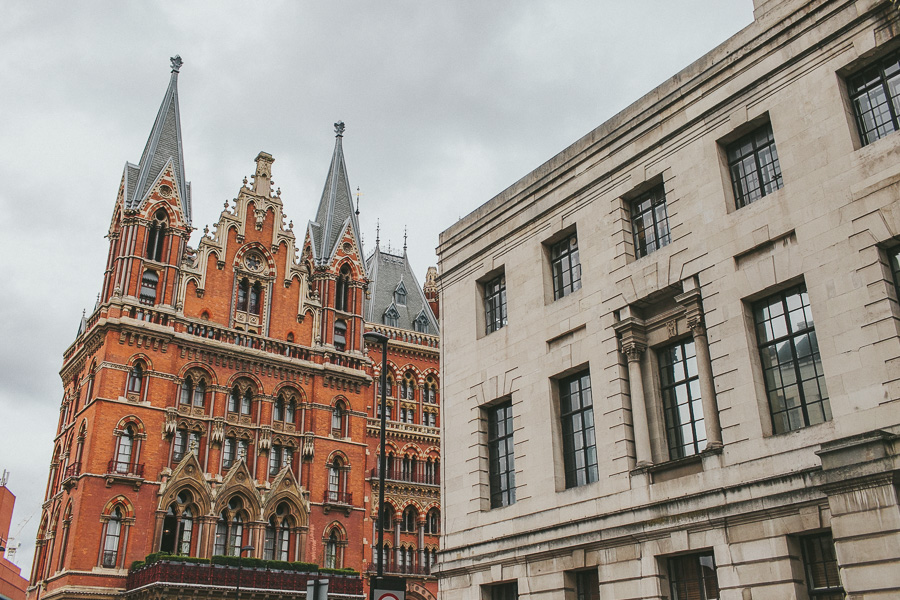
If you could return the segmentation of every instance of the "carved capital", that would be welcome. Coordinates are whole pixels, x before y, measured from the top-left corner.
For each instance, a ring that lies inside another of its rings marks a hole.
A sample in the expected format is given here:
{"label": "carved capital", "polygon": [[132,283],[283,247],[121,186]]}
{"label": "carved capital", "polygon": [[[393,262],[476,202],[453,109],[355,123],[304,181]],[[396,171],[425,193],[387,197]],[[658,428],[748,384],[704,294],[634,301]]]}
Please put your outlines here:
{"label": "carved capital", "polygon": [[622,344],[622,351],[630,362],[639,362],[643,353],[646,349],[646,345],[631,340],[630,342]]}

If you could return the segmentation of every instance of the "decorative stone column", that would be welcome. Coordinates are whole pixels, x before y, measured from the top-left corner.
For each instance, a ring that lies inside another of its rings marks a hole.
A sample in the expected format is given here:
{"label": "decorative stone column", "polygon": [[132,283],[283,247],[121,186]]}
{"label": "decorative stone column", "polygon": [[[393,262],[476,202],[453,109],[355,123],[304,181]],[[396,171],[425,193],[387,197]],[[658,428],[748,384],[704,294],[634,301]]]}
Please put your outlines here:
{"label": "decorative stone column", "polygon": [[685,307],[685,316],[687,324],[692,332],[696,355],[698,375],[707,441],[706,450],[712,450],[721,448],[723,444],[715,391],[708,340],[704,322],[700,288],[695,277],[684,281],[683,286],[686,291],[676,297],[676,301]]}
{"label": "decorative stone column", "polygon": [[427,514],[425,515],[419,515],[418,524],[418,558],[419,572],[423,572],[426,564],[425,559],[425,544],[424,531]]}
{"label": "decorative stone column", "polygon": [[645,397],[641,366],[641,359],[647,347],[644,321],[633,314],[629,306],[621,311],[622,318],[614,327],[621,339],[621,352],[627,357],[630,393],[630,400],[635,448],[635,468],[641,468],[647,467],[653,464]]}

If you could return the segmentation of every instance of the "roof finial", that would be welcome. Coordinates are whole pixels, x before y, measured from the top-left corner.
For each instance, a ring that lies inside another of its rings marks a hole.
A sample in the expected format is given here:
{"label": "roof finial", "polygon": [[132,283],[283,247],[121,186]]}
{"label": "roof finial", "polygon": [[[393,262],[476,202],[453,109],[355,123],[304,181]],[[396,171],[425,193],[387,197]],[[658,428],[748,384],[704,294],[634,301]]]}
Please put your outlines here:
{"label": "roof finial", "polygon": [[336,137],[342,137],[345,129],[345,125],[343,121],[339,121],[334,124],[334,125]]}
{"label": "roof finial", "polygon": [[183,60],[181,58],[179,54],[175,56],[170,58],[171,66],[171,73],[179,73],[180,69],[183,64]]}
{"label": "roof finial", "polygon": [[380,219],[377,219],[376,224],[376,243],[375,241],[376,248],[379,248],[380,244]]}
{"label": "roof finial", "polygon": [[358,185],[356,192],[357,192],[356,197],[356,208],[355,213],[358,217],[360,213],[359,209],[359,205],[360,189]]}
{"label": "roof finial", "polygon": [[404,229],[404,235],[403,252],[405,256],[407,252],[407,227],[405,224]]}

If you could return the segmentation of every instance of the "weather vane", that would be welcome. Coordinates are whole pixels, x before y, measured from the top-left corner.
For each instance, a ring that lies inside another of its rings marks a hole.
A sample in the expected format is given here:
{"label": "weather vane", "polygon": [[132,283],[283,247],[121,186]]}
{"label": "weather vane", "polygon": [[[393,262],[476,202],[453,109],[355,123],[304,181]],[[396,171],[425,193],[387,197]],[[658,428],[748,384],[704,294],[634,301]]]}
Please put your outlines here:
{"label": "weather vane", "polygon": [[183,64],[183,60],[181,58],[179,54],[175,56],[170,58],[172,72],[179,73],[180,69]]}

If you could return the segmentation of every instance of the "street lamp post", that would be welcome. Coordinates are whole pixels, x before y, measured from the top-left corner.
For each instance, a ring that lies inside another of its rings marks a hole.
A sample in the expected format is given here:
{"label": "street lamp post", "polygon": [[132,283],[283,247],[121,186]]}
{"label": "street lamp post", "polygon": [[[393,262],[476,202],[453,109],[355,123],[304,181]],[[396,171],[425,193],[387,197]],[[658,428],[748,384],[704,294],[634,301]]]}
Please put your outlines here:
{"label": "street lamp post", "polygon": [[253,551],[254,547],[250,545],[247,545],[240,548],[238,556],[238,568],[236,588],[236,600],[240,600],[240,585],[241,573],[242,569],[241,560],[243,553],[249,551]]}
{"label": "street lamp post", "polygon": [[365,332],[363,338],[373,343],[380,343],[382,347],[382,366],[380,380],[381,395],[380,404],[381,410],[380,414],[379,477],[378,524],[378,549],[377,578],[383,578],[383,570],[384,557],[383,546],[384,530],[384,497],[386,461],[385,450],[386,410],[386,388],[388,336],[375,331]]}

